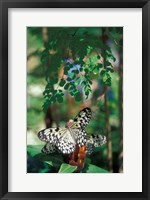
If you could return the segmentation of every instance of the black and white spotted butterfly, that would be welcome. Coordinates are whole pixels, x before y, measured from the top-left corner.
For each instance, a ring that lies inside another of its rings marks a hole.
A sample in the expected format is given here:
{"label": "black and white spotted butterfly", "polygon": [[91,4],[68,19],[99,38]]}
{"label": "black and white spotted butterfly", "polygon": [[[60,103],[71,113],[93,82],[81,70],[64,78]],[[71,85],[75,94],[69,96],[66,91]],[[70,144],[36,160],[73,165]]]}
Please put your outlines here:
{"label": "black and white spotted butterfly", "polygon": [[38,137],[41,141],[45,141],[46,143],[47,144],[43,147],[42,152],[47,153],[52,153],[56,150],[57,150],[64,154],[69,154],[75,151],[76,143],[80,147],[86,144],[87,140],[86,138],[87,132],[86,134],[85,128],[89,122],[92,116],[92,113],[90,108],[83,108],[85,109],[81,110],[75,118],[67,123],[66,128],[50,128],[42,130],[38,133]]}

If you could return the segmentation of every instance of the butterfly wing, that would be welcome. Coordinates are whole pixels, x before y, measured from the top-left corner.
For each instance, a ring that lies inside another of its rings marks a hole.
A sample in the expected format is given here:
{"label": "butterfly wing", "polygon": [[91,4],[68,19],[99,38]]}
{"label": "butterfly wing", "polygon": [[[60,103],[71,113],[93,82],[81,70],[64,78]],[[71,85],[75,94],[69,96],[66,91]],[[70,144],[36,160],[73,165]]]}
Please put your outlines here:
{"label": "butterfly wing", "polygon": [[85,128],[89,122],[92,116],[92,113],[90,108],[85,108],[79,112],[78,115],[76,115],[75,119],[74,117],[74,122],[71,128],[76,128],[85,129]]}
{"label": "butterfly wing", "polygon": [[80,147],[86,144],[86,136],[87,134],[85,130],[83,129],[78,129],[77,132],[77,137],[76,141],[79,147]]}
{"label": "butterfly wing", "polygon": [[66,131],[64,135],[59,139],[56,145],[58,149],[59,150],[64,154],[69,154],[73,152],[74,152],[76,143],[75,138],[71,136],[73,135],[70,134],[70,132],[67,128]]}
{"label": "butterfly wing", "polygon": [[50,143],[48,141],[42,149],[41,152],[45,154],[49,154],[53,153],[57,150],[55,144],[54,143]]}
{"label": "butterfly wing", "polygon": [[71,131],[74,135],[76,139],[76,142],[78,145],[80,147],[84,145],[85,145],[86,141],[86,135],[87,135],[85,130],[84,130],[87,125],[89,122],[92,116],[92,113],[90,108],[85,108],[79,112],[74,119],[74,122],[70,128],[71,128]]}
{"label": "butterfly wing", "polygon": [[99,147],[103,145],[107,142],[106,137],[107,136],[101,135],[97,135],[93,136],[89,136],[87,139],[86,144],[86,153],[90,155],[91,154],[93,153],[94,149],[94,147]]}
{"label": "butterfly wing", "polygon": [[57,138],[58,138],[60,134],[59,133],[59,129],[57,128],[47,128],[49,129],[44,129],[39,132],[38,134],[38,138],[42,141],[52,143],[56,143],[57,142]]}
{"label": "butterfly wing", "polygon": [[107,136],[101,135],[97,135],[93,138],[94,142],[94,147],[99,147],[103,145],[107,142],[106,137]]}
{"label": "butterfly wing", "polygon": [[44,129],[39,132],[38,134],[38,138],[42,141],[47,142],[54,145],[49,145],[44,147],[43,151],[47,152],[47,151],[49,152],[48,148],[51,148],[55,146],[58,150],[64,154],[69,154],[75,150],[75,144],[76,142],[72,137],[68,129],[64,128],[63,129],[59,128],[47,128],[49,129]]}

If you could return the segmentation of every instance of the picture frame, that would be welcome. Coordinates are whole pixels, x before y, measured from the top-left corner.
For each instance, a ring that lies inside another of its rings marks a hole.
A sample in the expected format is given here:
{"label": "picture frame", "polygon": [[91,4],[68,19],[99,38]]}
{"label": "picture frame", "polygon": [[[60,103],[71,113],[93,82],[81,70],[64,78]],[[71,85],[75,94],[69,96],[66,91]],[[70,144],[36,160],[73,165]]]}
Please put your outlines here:
{"label": "picture frame", "polygon": [[[105,0],[106,1],[101,0],[95,1],[90,0],[76,1],[78,0],[64,1],[59,0],[57,1],[47,0],[43,1],[39,0],[3,0],[0,2],[1,16],[0,20],[1,34],[1,49],[0,56],[1,54],[0,65],[0,81],[0,109],[1,113],[0,118],[0,160],[0,184],[1,188],[0,191],[0,195],[1,199],[59,199],[66,199],[64,198],[73,199],[85,199],[83,198],[94,199],[98,198],[101,199],[110,199],[115,198],[124,199],[146,199],[150,199],[150,193],[148,189],[150,184],[150,174],[148,169],[150,168],[150,148],[148,143],[150,138],[149,137],[149,118],[150,108],[149,104],[150,98],[150,82],[149,78],[150,74],[149,66],[150,68],[149,54],[150,42],[149,38],[150,32],[150,23],[149,25],[150,17],[150,2],[147,0],[144,1],[140,0],[132,0],[129,2],[125,0],[111,0],[113,1]],[[8,189],[8,131],[9,124],[8,117],[9,113],[8,106],[8,100],[9,96],[8,91],[8,74],[9,70],[8,65],[8,9],[11,8],[142,8],[142,192],[107,192],[109,193],[101,192],[60,192],[56,193],[52,192],[9,192]]]}

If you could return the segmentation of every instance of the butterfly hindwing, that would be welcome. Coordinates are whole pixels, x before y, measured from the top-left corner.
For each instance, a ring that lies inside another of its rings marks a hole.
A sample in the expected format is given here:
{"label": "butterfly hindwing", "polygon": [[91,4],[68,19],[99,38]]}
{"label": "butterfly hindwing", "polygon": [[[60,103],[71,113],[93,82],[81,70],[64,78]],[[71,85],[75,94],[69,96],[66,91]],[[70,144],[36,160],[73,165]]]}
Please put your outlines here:
{"label": "butterfly hindwing", "polygon": [[94,149],[94,147],[99,147],[103,145],[107,142],[106,137],[107,136],[101,135],[96,135],[94,136],[93,134],[91,137],[90,135],[87,139],[86,144],[86,153],[90,155],[91,154],[93,153]]}
{"label": "butterfly hindwing", "polygon": [[45,154],[50,154],[55,152],[56,151],[56,147],[54,143],[50,143],[48,141],[42,149],[41,152]]}
{"label": "butterfly hindwing", "polygon": [[97,135],[93,138],[94,140],[94,147],[98,147],[101,146],[107,142],[106,140],[106,136],[102,135]]}

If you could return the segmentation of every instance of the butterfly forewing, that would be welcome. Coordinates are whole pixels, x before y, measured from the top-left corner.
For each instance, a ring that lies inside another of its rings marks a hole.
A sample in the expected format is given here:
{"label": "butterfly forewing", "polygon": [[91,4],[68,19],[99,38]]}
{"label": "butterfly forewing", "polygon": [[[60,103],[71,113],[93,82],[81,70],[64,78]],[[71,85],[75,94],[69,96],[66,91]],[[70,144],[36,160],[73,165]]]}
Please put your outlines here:
{"label": "butterfly forewing", "polygon": [[38,134],[38,138],[42,141],[48,142],[51,143],[57,143],[60,138],[64,136],[63,135],[67,132],[67,129],[65,128],[59,129],[61,128],[47,128],[49,129],[44,129],[39,132]]}
{"label": "butterfly forewing", "polygon": [[73,131],[76,137],[76,141],[79,146],[80,147],[84,145],[85,145],[86,141],[86,135],[87,135],[85,130],[84,130],[87,125],[89,122],[92,116],[92,113],[90,108],[84,108],[84,109],[80,111],[76,117],[74,118],[74,122],[71,127],[72,133]]}
{"label": "butterfly forewing", "polygon": [[92,116],[92,113],[90,108],[84,108],[84,109],[80,111],[76,117],[74,119],[74,124],[73,122],[72,128],[74,128],[85,129],[85,128],[89,122]]}

